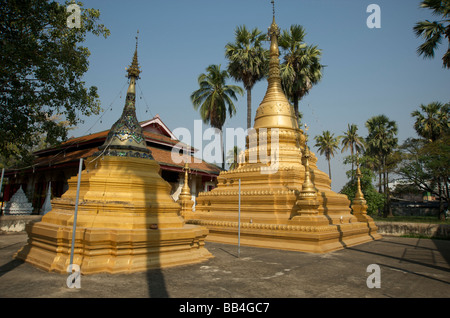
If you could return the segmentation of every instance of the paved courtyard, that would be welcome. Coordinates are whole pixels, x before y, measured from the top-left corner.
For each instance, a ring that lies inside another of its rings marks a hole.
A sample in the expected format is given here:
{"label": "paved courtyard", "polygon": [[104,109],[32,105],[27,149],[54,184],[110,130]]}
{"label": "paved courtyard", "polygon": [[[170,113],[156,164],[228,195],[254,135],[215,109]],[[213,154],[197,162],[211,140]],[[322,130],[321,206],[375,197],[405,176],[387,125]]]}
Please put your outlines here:
{"label": "paved courtyard", "polygon": [[[0,235],[0,298],[186,298],[219,298],[227,300],[241,298],[420,298],[450,298],[450,241],[412,238],[403,238],[386,236],[381,240],[367,243],[326,254],[315,254],[256,248],[241,246],[239,258],[237,246],[213,243],[207,243],[206,247],[215,257],[202,263],[132,274],[113,275],[103,274],[81,276],[80,280],[81,288],[68,288],[66,284],[67,275],[46,272],[21,261],[13,259],[13,254],[25,244],[28,235],[22,233]],[[368,284],[379,282],[379,287],[368,288]],[[379,271],[370,268],[371,263],[378,265]]]}

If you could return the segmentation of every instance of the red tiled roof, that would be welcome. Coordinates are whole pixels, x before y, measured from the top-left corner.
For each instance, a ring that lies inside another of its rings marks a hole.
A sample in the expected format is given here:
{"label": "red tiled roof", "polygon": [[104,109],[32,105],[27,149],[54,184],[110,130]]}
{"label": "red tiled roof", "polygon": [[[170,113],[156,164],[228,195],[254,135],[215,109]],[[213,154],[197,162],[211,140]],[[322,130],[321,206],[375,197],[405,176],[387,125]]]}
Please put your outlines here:
{"label": "red tiled roof", "polygon": [[[64,149],[68,150],[74,147],[78,148],[82,146],[98,142],[104,142],[110,130],[106,130],[96,133],[92,134],[74,138],[68,140],[55,147],[45,149],[37,151],[33,154],[40,156],[46,153],[53,152],[60,152]],[[166,136],[146,131],[142,131],[147,143],[152,143],[161,144],[174,147],[173,146],[177,145],[188,149],[192,152],[194,148],[184,143]]]}
{"label": "red tiled roof", "polygon": [[[98,147],[103,144],[109,131],[104,131],[93,134],[71,139],[56,147],[42,150],[34,153],[38,157],[34,160],[33,167],[41,167],[61,165],[77,161],[81,158],[93,156],[95,152],[99,152]],[[157,145],[161,144],[173,147],[179,142],[168,137],[148,132],[144,132],[144,136],[149,144],[155,144],[156,146],[146,146],[152,153],[153,158],[160,164],[163,169],[179,171],[183,171],[184,163],[175,163],[172,159],[170,150],[159,148]],[[189,164],[190,169],[200,174],[214,175],[218,175],[221,170],[220,168],[202,160],[200,164],[193,160],[199,161],[190,155],[191,161]]]}

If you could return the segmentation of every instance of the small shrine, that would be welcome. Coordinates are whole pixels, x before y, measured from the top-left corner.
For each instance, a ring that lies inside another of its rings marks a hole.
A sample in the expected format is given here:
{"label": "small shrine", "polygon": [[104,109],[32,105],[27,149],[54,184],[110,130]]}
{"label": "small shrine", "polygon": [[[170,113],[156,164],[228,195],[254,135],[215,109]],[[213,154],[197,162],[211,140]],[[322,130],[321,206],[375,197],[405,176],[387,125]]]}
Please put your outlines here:
{"label": "small shrine", "polygon": [[181,192],[177,201],[181,206],[181,209],[180,213],[183,218],[185,214],[193,211],[194,200],[193,202],[192,199],[191,191],[188,184],[189,180],[189,165],[186,161],[184,168],[185,173],[184,178],[184,183]]}
{"label": "small shrine", "polygon": [[3,208],[3,213],[6,215],[30,215],[33,211],[32,203],[29,202],[27,197],[21,186],[20,187],[15,194],[11,197],[10,201],[6,202]]}

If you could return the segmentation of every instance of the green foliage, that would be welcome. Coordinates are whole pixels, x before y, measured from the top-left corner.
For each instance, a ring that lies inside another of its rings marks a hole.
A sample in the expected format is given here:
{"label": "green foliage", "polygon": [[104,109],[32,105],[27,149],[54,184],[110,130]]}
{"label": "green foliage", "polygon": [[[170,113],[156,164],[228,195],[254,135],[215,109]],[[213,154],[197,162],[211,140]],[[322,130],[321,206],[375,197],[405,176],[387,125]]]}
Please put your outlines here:
{"label": "green foliage", "polygon": [[366,138],[367,151],[372,155],[376,156],[380,158],[382,162],[386,159],[386,156],[390,154],[397,144],[398,140],[396,137],[398,130],[397,125],[395,121],[391,121],[387,116],[383,115],[379,115],[372,117],[366,121],[366,127],[368,130],[368,135]]}
{"label": "green foliage", "polygon": [[225,122],[227,111],[231,117],[236,113],[236,109],[234,105],[233,100],[237,101],[237,94],[243,96],[243,89],[234,85],[227,85],[226,81],[229,77],[228,71],[220,69],[220,65],[211,65],[206,68],[207,72],[199,75],[198,82],[200,88],[191,94],[191,99],[194,109],[200,111],[201,118],[205,124],[209,124],[213,127],[221,130]]}
{"label": "green foliage", "polygon": [[333,134],[328,131],[324,131],[323,130],[322,135],[316,136],[314,138],[316,142],[315,147],[317,147],[320,155],[324,154],[328,162],[329,172],[329,176],[331,180],[331,168],[330,163],[331,157],[334,157],[335,152],[339,149],[339,145],[340,137],[334,137],[334,134]]}
{"label": "green foliage", "polygon": [[449,124],[450,104],[443,104],[439,102],[434,102],[427,105],[420,105],[420,109],[411,113],[411,117],[415,118],[414,127],[418,135],[423,138],[419,139],[408,138],[403,144],[401,148],[402,154],[402,161],[396,172],[402,177],[403,184],[411,184],[424,191],[430,192],[439,199],[450,201],[448,187],[450,180],[450,128]]}
{"label": "green foliage", "polygon": [[403,184],[411,184],[420,189],[431,193],[438,198],[449,200],[448,191],[439,191],[439,184],[444,184],[449,181],[450,171],[450,135],[445,135],[434,142],[429,143],[422,139],[414,139],[410,138],[405,141],[401,148],[403,159],[397,170],[397,174],[401,176]]}
{"label": "green foliage", "polygon": [[450,111],[450,104],[443,104],[439,102],[433,102],[427,105],[420,104],[420,110],[416,110],[411,113],[411,117],[415,118],[414,127],[418,135],[430,142],[436,141],[439,138],[446,133],[449,133],[450,129],[449,121],[450,117],[449,115]]}
{"label": "green foliage", "polygon": [[[230,117],[236,113],[236,109],[232,100],[237,100],[237,94],[243,96],[243,90],[241,87],[233,85],[227,85],[225,80],[229,79],[229,73],[225,70],[221,70],[219,65],[211,65],[206,68],[207,72],[199,75],[198,79],[199,89],[193,92],[190,97],[195,110],[199,110],[203,122],[221,131],[226,119],[227,111]],[[222,168],[225,168],[225,155],[223,149],[223,141],[222,143]]]}
{"label": "green foliage", "polygon": [[235,43],[228,43],[225,47],[225,57],[229,60],[228,71],[231,77],[237,81],[243,83],[244,87],[247,91],[247,129],[251,127],[251,91],[255,83],[265,78],[268,71],[268,50],[264,49],[262,46],[263,41],[265,41],[265,35],[259,30],[255,28],[251,31],[247,29],[245,25],[237,27],[235,31]]}
{"label": "green foliage", "polygon": [[449,43],[448,49],[442,58],[444,68],[450,68],[450,0],[423,0],[420,7],[432,10],[432,14],[442,19],[433,22],[428,20],[417,22],[413,29],[417,37],[421,37],[426,41],[418,47],[417,52],[419,56],[423,55],[424,58],[434,58],[435,52],[437,50],[443,39],[447,39]]}
{"label": "green foliage", "polygon": [[304,40],[306,33],[304,29],[301,25],[291,25],[289,30],[284,30],[279,38],[279,45],[283,50],[284,57],[281,66],[281,76],[283,89],[286,95],[293,104],[297,119],[300,119],[298,106],[298,102],[322,79],[324,65],[320,64],[322,52],[316,45],[307,45]]}
{"label": "green foliage", "polygon": [[87,87],[82,79],[89,66],[88,58],[90,54],[89,50],[81,45],[88,34],[108,36],[110,31],[97,21],[101,13],[97,10],[83,8],[83,3],[77,2],[81,9],[81,28],[71,28],[67,27],[67,17],[66,6],[53,1],[43,0],[30,0],[22,1],[6,0],[0,7],[0,116],[0,154],[8,162],[22,159],[29,155],[29,150],[39,142],[39,137],[45,134],[47,143],[54,144],[67,138],[67,127],[51,119],[56,115],[61,116],[72,126],[80,122],[80,117],[99,113],[100,105],[96,86]]}
{"label": "green foliage", "polygon": [[[358,128],[357,125],[353,124],[348,124],[348,129],[344,133],[344,135],[340,136],[341,140],[341,146],[342,144],[341,152],[343,152],[349,149],[351,153],[351,157],[352,159],[355,153],[357,154],[360,153],[364,150],[364,141],[363,137],[359,136],[357,132]],[[352,167],[352,171],[355,161],[351,161]]]}

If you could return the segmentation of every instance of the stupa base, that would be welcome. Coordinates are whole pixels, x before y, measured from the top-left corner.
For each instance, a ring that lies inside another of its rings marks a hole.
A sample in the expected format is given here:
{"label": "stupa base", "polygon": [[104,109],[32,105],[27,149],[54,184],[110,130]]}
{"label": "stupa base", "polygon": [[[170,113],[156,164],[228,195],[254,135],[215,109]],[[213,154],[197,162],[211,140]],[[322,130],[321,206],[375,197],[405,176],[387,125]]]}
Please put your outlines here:
{"label": "stupa base", "polygon": [[[376,240],[383,238],[377,231],[376,226],[361,222],[347,224],[337,225],[317,226],[319,227],[279,224],[241,223],[240,236],[240,245],[247,246],[314,253],[325,253]],[[207,227],[209,231],[206,241],[220,243],[238,245],[238,222],[226,222],[207,220],[188,220],[189,223]]]}
{"label": "stupa base", "polygon": [[[156,268],[162,268],[197,263],[205,261],[213,256],[204,246],[204,240],[208,233],[206,228],[190,225],[185,225],[181,228],[149,229],[118,229],[77,227],[73,260],[73,264],[80,265],[81,274],[109,273],[113,274],[138,272]],[[67,226],[59,226],[51,223],[39,222],[28,225],[26,229],[29,237],[28,244],[16,253],[15,257],[44,270],[51,272],[66,273],[70,262],[72,235],[72,228]]]}

